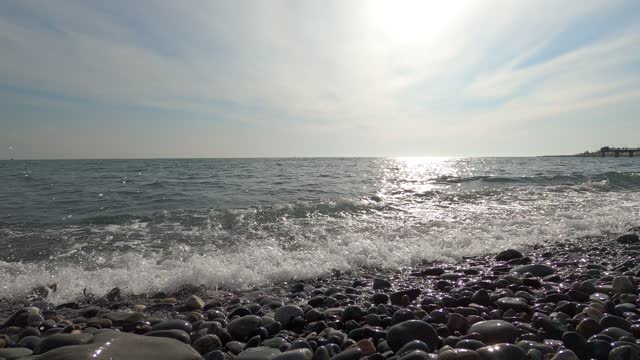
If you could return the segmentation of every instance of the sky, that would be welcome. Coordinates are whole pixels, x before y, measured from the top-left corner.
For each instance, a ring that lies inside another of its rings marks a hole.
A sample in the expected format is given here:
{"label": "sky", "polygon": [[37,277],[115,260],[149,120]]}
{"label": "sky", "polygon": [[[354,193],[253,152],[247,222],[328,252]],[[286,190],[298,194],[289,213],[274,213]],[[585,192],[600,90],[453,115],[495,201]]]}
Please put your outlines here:
{"label": "sky", "polygon": [[357,156],[517,156],[576,153],[605,146],[639,146],[640,138],[640,1],[607,0],[537,1],[322,0],[312,1],[112,0],[0,0],[0,159]]}

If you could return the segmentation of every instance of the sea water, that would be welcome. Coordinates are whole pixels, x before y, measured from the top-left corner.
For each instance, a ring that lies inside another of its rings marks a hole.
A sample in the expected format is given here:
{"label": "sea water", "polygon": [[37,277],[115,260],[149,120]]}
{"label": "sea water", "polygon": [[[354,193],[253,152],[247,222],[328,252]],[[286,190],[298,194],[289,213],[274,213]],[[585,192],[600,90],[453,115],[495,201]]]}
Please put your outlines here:
{"label": "sea water", "polygon": [[174,290],[184,285],[243,289],[277,282],[326,276],[335,270],[356,271],[367,268],[398,269],[434,260],[454,261],[464,256],[481,255],[509,247],[521,247],[588,236],[607,236],[640,225],[640,159],[634,158],[297,158],[275,159],[205,159],[0,161],[0,298],[19,298],[29,294],[35,286],[57,284],[57,291],[48,297],[53,301],[69,301],[87,291],[101,296],[115,286],[125,293],[140,294]]}

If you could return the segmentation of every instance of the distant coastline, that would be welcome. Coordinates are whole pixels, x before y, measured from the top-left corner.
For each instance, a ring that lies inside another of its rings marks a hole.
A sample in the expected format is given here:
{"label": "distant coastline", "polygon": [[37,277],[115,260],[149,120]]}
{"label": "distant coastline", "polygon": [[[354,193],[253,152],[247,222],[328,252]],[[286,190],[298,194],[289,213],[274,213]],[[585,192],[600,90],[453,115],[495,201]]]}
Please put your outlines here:
{"label": "distant coastline", "polygon": [[598,150],[592,151],[588,150],[582,153],[569,155],[545,155],[541,157],[636,157],[640,156],[640,147],[618,147],[604,146]]}

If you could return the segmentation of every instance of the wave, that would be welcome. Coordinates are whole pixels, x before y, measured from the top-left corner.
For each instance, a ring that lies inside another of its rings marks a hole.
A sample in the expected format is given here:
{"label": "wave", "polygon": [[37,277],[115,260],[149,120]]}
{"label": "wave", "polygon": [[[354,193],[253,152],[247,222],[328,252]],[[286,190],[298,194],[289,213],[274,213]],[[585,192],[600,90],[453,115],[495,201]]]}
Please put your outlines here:
{"label": "wave", "polygon": [[494,184],[510,184],[533,185],[547,185],[551,186],[560,184],[569,185],[607,181],[612,185],[620,189],[636,189],[640,188],[640,174],[636,172],[607,172],[603,173],[590,175],[579,174],[573,175],[541,175],[513,177],[494,175],[482,175],[462,177],[450,176],[443,176],[435,178],[430,181],[435,184],[442,184],[446,185],[453,184],[479,183]]}
{"label": "wave", "polygon": [[[396,269],[436,260],[449,261],[468,256],[490,253],[507,247],[520,248],[536,244],[586,236],[600,236],[622,231],[638,223],[640,215],[637,205],[640,194],[635,192],[580,191],[576,189],[563,189],[560,193],[546,192],[544,196],[530,187],[518,192],[489,189],[478,198],[478,192],[443,193],[434,191],[432,201],[413,207],[391,202],[383,196],[377,199],[300,202],[265,208],[221,209],[186,209],[160,212],[151,216],[127,216],[91,220],[83,224],[9,226],[0,228],[0,253],[13,255],[0,258],[0,275],[3,279],[3,297],[22,298],[36,286],[56,282],[58,290],[48,296],[50,301],[59,302],[72,300],[85,290],[101,296],[114,287],[120,287],[126,294],[141,294],[175,290],[186,284],[233,289],[244,289],[258,285],[326,276],[335,270],[352,271],[369,268]],[[29,243],[28,252],[26,248],[14,245]]]}

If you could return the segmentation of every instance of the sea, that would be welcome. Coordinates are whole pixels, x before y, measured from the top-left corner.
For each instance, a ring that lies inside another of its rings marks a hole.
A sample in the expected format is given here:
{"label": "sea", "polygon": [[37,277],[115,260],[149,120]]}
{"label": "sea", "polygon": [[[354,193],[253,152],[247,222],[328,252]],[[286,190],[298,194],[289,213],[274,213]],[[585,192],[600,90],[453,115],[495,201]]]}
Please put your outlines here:
{"label": "sea", "polygon": [[52,302],[70,301],[87,291],[100,296],[117,286],[126,294],[150,294],[191,285],[236,290],[327,276],[336,271],[355,272],[375,269],[397,271],[431,261],[456,261],[463,257],[493,253],[506,248],[518,248],[591,236],[612,236],[640,224],[640,158],[537,157],[533,158],[298,158],[266,159],[193,159],[0,161],[0,299],[24,298],[35,286],[56,284],[57,290],[48,295]]}

